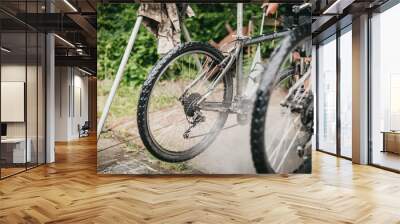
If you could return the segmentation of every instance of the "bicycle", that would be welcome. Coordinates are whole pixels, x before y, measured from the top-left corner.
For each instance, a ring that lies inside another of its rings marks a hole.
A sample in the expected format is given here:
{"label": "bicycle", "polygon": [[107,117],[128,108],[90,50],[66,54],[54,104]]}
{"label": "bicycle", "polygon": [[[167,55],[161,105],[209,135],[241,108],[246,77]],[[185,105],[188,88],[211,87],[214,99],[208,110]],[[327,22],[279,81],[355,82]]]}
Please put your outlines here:
{"label": "bicycle", "polygon": [[[182,44],[172,50],[157,62],[151,71],[142,88],[139,100],[137,118],[139,133],[144,145],[152,155],[161,160],[168,162],[181,162],[189,160],[200,154],[214,141],[218,134],[224,127],[229,114],[236,113],[238,122],[242,124],[249,120],[254,100],[255,91],[244,91],[243,87],[246,80],[241,76],[234,74],[235,64],[244,47],[282,38],[281,43],[274,54],[271,63],[281,65],[288,53],[293,48],[302,44],[305,40],[310,38],[310,23],[301,24],[275,32],[254,37],[236,37],[233,49],[225,54],[206,43],[190,42]],[[273,73],[263,71],[259,73],[255,80],[260,80],[263,76],[262,84],[269,87],[269,82],[263,78],[267,75],[269,80],[285,79],[292,76],[292,72],[284,72],[278,76],[279,69]],[[309,3],[293,7],[299,12],[309,7]],[[172,124],[159,119],[161,115],[169,118]],[[176,80],[172,88],[167,81],[172,79]],[[233,81],[234,76],[236,80],[236,88]],[[192,73],[192,69],[198,71]],[[260,90],[256,94],[260,96]],[[168,105],[168,111],[164,105]]]}
{"label": "bicycle", "polygon": [[[299,168],[292,172],[311,173],[311,138],[313,134],[313,95],[309,85],[306,87],[311,75],[310,66],[306,70],[305,74],[290,87],[284,97],[279,97],[279,93],[282,92],[282,83],[291,76],[283,78],[276,82],[267,78],[263,79],[257,91],[252,115],[251,130],[251,149],[253,162],[257,173],[285,173],[284,162],[288,161],[289,153],[297,155],[291,157],[291,163],[297,163]],[[275,72],[277,68],[266,67],[267,74],[274,74],[269,72]],[[272,123],[281,128],[279,129],[269,129]],[[279,102],[273,99],[283,99]]]}

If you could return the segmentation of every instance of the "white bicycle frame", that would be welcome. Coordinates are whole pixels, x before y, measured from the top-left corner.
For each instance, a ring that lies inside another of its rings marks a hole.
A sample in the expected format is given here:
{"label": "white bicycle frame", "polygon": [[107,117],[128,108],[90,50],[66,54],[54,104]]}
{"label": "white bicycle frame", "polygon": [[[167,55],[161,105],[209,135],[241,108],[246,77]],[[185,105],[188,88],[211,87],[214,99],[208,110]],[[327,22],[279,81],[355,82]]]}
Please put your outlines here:
{"label": "white bicycle frame", "polygon": [[[225,107],[219,103],[214,103],[204,102],[207,98],[215,89],[217,85],[233,66],[235,61],[237,62],[240,57],[244,47],[251,45],[258,44],[266,41],[278,39],[287,36],[293,30],[284,30],[284,31],[269,33],[271,34],[262,34],[258,36],[254,37],[242,37],[238,36],[235,41],[237,45],[232,52],[228,54],[228,56],[223,59],[221,63],[214,68],[215,70],[219,66],[223,67],[223,69],[213,81],[206,91],[197,103],[198,106],[203,110],[237,113],[239,111],[231,106],[229,108]],[[253,97],[258,84],[254,82],[253,84],[248,84],[244,92],[242,89],[245,83],[244,82],[249,80],[245,80],[243,74],[240,72],[236,74],[236,85],[237,83],[236,93],[234,101],[238,102],[240,104],[241,99],[248,100]],[[183,99],[191,88],[199,81],[207,75],[207,71],[202,71],[202,73],[191,83],[186,87],[181,96],[180,99]],[[251,79],[257,80],[258,79],[257,75],[261,75],[261,73],[256,74]]]}

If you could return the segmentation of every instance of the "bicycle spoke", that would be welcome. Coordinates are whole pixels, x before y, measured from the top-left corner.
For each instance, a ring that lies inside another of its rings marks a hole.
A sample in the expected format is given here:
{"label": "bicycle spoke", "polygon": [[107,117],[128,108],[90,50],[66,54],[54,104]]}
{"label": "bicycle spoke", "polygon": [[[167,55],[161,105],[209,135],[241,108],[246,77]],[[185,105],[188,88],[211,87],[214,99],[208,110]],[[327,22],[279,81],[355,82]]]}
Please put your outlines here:
{"label": "bicycle spoke", "polygon": [[286,158],[287,158],[289,153],[292,149],[292,146],[296,140],[298,135],[300,132],[300,130],[297,130],[295,135],[292,139],[290,144],[288,148],[287,146],[285,153],[278,166],[276,170],[279,171],[281,170],[282,165],[286,162],[287,162]]}
{"label": "bicycle spoke", "polygon": [[285,132],[285,134],[280,137],[280,139],[279,144],[275,147],[273,148],[273,152],[271,154],[271,158],[276,158],[271,162],[274,164],[278,158],[275,154],[280,151],[281,148],[284,148],[280,146],[282,146],[287,141],[289,133],[292,129],[292,128],[295,124],[300,118],[298,117],[292,122],[290,122],[290,126],[286,129],[289,130]]}

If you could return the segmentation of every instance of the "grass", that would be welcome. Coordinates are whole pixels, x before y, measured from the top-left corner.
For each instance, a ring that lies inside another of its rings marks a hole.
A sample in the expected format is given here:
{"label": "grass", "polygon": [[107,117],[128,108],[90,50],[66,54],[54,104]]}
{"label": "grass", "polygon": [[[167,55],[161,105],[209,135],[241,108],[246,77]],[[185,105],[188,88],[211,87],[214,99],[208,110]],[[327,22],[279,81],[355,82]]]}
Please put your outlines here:
{"label": "grass", "polygon": [[[115,96],[109,112],[108,118],[106,124],[110,124],[113,120],[124,117],[134,117],[136,116],[138,101],[140,93],[141,88],[140,87],[124,85],[120,85]],[[167,91],[165,91],[158,94],[152,94],[152,110],[159,110],[170,106],[176,102],[176,95],[169,95]],[[107,98],[111,88],[112,82],[111,80],[105,80],[101,81],[98,81],[98,104],[98,112],[97,116],[100,117]]]}
{"label": "grass", "polygon": [[[111,121],[115,118],[119,118],[129,116],[136,116],[136,111],[137,105],[140,92],[140,88],[138,87],[124,85],[120,85],[115,96],[112,104],[110,110],[107,121]],[[98,117],[100,117],[107,98],[112,85],[112,80],[98,80],[98,89],[97,91],[98,99],[97,103],[98,107]]]}
{"label": "grass", "polygon": [[147,152],[146,153],[150,162],[155,165],[160,167],[162,169],[168,170],[181,172],[190,170],[190,166],[188,166],[186,162],[174,163],[170,163],[162,161],[153,156],[151,153]]}

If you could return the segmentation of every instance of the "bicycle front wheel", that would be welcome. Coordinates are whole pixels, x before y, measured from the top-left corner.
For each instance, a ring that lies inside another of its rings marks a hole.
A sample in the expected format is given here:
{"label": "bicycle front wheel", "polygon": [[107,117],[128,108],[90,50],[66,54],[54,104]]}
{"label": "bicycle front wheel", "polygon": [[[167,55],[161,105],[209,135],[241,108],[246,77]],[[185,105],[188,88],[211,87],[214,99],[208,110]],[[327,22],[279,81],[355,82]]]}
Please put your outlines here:
{"label": "bicycle front wheel", "polygon": [[[152,155],[161,160],[168,162],[181,162],[191,159],[201,153],[211,144],[225,124],[228,115],[227,111],[209,110],[204,110],[199,106],[201,98],[205,97],[204,103],[220,106],[229,106],[232,100],[233,90],[232,75],[227,74],[217,82],[219,74],[219,64],[224,58],[220,51],[207,44],[195,42],[183,44],[172,50],[156,64],[143,85],[139,101],[137,121],[140,136],[145,146]],[[212,93],[207,94],[211,85],[216,85]]]}
{"label": "bicycle front wheel", "polygon": [[[296,89],[294,93],[289,93],[288,79],[293,79],[292,74],[287,74],[287,77],[279,77],[287,59],[295,49],[307,41],[311,41],[309,25],[303,25],[294,30],[291,34],[283,39],[280,46],[273,52],[271,59],[263,73],[262,80],[257,91],[252,115],[251,130],[251,151],[254,165],[257,173],[290,173],[295,171],[304,164],[304,161],[308,161],[301,152],[304,152],[311,137],[310,130],[305,128],[305,124],[301,121],[304,114],[294,103],[298,106],[307,98],[310,93],[300,88]],[[290,105],[286,104],[289,100]]]}

